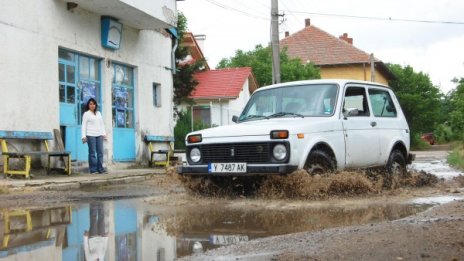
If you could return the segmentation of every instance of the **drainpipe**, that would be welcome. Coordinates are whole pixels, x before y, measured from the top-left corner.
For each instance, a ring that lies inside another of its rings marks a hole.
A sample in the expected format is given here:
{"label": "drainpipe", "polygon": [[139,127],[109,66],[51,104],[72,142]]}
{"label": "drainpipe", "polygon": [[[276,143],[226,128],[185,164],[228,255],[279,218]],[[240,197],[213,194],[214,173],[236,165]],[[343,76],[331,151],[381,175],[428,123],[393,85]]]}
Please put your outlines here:
{"label": "drainpipe", "polygon": [[214,102],[210,101],[210,127],[212,127],[213,122],[212,111],[213,103]]}
{"label": "drainpipe", "polygon": [[179,39],[175,38],[174,46],[173,46],[171,54],[171,66],[172,74],[176,74],[176,69],[175,56],[175,52],[177,48],[178,44],[178,40]]}
{"label": "drainpipe", "polygon": [[375,82],[375,62],[374,55],[372,52],[370,55],[370,62],[371,78],[371,82]]}
{"label": "drainpipe", "polygon": [[218,100],[220,107],[220,124],[222,127],[223,123],[223,108],[221,98],[218,99]]}

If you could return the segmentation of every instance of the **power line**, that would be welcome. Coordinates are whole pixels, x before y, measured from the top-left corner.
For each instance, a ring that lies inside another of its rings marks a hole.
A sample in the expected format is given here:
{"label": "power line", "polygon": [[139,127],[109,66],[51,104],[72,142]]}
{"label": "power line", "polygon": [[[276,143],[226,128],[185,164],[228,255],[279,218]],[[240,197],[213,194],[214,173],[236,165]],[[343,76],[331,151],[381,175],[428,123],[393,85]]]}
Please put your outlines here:
{"label": "power line", "polygon": [[289,13],[302,14],[318,15],[323,16],[339,17],[350,18],[360,19],[379,20],[388,21],[409,22],[424,23],[445,24],[464,25],[464,22],[454,21],[446,21],[428,20],[424,20],[404,19],[400,18],[384,17],[373,17],[365,16],[345,15],[341,14],[319,13],[298,11],[285,10]]}
{"label": "power line", "polygon": [[269,18],[267,17],[263,17],[259,16],[243,11],[236,8],[219,3],[217,1],[213,0],[205,0],[215,5],[230,11],[233,11],[238,12],[245,15],[259,19],[265,20],[269,20]]}

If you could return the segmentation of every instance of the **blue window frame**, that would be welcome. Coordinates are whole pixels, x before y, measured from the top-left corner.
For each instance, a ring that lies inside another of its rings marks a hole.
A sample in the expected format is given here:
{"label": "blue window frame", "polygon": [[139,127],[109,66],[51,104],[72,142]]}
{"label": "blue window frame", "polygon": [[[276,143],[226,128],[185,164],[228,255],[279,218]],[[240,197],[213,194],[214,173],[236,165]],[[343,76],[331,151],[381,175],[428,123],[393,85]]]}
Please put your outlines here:
{"label": "blue window frame", "polygon": [[113,127],[118,128],[134,128],[134,83],[133,79],[134,77],[133,68],[120,64],[113,64],[112,100],[113,122]]}

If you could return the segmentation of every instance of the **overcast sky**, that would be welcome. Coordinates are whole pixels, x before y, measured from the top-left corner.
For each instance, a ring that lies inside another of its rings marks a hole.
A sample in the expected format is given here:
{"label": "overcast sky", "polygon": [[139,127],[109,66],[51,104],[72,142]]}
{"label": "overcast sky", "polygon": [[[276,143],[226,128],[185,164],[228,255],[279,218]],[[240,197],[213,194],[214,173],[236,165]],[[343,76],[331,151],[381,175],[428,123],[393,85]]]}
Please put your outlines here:
{"label": "overcast sky", "polygon": [[[444,94],[456,86],[450,80],[455,77],[464,77],[464,0],[391,0],[387,1],[373,0],[326,0],[322,1],[310,0],[278,0],[278,6],[284,20],[279,27],[281,40],[287,31],[292,34],[304,28],[304,19],[311,18],[311,24],[337,37],[345,33],[352,37],[354,46],[368,53],[372,53],[385,63],[395,63],[403,66],[411,65],[417,73],[421,71],[429,75],[434,85],[439,86]],[[202,50],[211,68],[215,68],[220,59],[233,56],[236,50],[251,51],[258,44],[267,45],[270,40],[270,12],[271,0],[186,0],[178,2],[178,10],[186,16],[189,30],[195,35],[202,34],[207,36]]]}

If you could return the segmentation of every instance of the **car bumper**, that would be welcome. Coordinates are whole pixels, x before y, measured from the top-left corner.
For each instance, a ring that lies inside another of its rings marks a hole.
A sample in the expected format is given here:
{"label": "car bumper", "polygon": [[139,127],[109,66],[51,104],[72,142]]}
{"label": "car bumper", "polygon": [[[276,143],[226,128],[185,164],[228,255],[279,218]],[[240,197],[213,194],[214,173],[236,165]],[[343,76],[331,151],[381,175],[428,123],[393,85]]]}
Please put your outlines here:
{"label": "car bumper", "polygon": [[241,176],[264,175],[273,175],[288,174],[298,169],[298,167],[293,165],[281,164],[247,164],[247,173],[208,173],[208,165],[194,165],[178,166],[177,172],[182,175],[197,175],[202,176],[200,175],[209,176]]}

